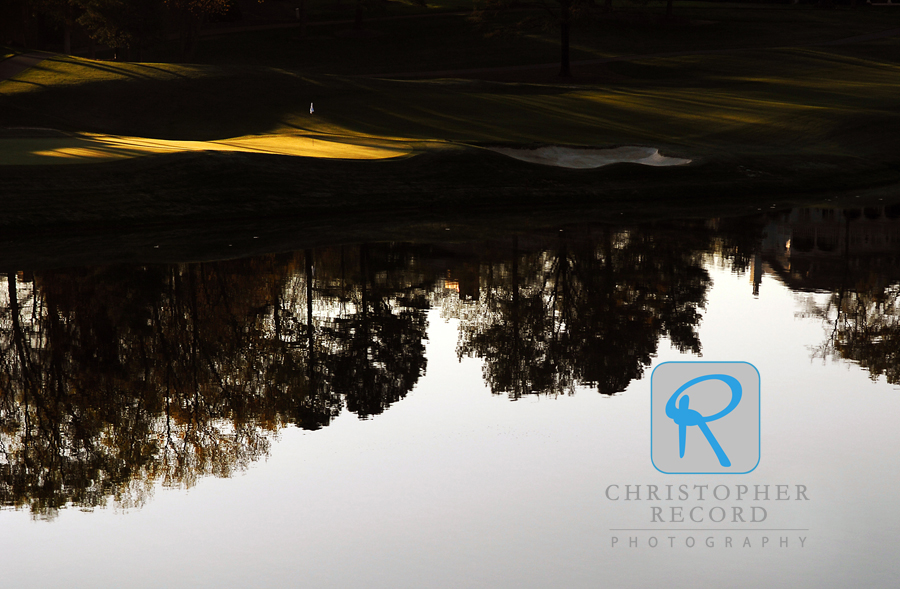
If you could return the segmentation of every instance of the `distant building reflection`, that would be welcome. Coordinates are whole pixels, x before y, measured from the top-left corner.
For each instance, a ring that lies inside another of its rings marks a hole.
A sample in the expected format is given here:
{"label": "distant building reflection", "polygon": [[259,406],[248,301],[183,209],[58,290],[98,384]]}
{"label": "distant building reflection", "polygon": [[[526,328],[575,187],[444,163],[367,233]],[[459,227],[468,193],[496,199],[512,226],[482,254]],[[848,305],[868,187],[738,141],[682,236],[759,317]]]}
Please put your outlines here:
{"label": "distant building reflection", "polygon": [[[779,215],[766,226],[760,252],[767,265],[792,290],[807,291],[831,290],[843,281],[849,269],[863,270],[881,274],[898,263],[896,257],[900,250],[900,205],[857,208],[834,208],[830,207],[798,208]],[[754,274],[755,292],[758,287],[758,280]]]}

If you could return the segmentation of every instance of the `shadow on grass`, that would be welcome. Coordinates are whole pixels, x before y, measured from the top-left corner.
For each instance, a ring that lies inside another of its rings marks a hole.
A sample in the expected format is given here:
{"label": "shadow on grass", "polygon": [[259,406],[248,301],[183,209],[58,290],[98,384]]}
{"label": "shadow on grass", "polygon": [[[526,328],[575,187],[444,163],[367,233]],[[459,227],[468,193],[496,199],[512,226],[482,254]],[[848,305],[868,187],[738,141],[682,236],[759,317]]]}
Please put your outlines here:
{"label": "shadow on grass", "polygon": [[[845,193],[896,197],[900,167],[889,167],[861,159],[823,158],[813,162],[798,156],[782,158],[775,169],[770,160],[747,158],[696,162],[686,166],[650,168],[636,164],[616,164],[592,170],[571,170],[525,163],[483,149],[432,150],[413,157],[381,161],[347,161],[241,153],[213,152],[163,155],[86,166],[6,166],[0,180],[0,194],[4,194],[4,214],[0,221],[0,233],[13,244],[43,236],[55,239],[75,234],[89,237],[182,229],[187,236],[227,227],[287,227],[286,231],[302,232],[313,226],[339,234],[346,227],[401,223],[411,226],[439,222],[490,224],[491,219],[515,217],[529,224],[570,216],[706,217],[754,213],[761,207],[791,206]],[[19,243],[20,252],[30,249]]]}

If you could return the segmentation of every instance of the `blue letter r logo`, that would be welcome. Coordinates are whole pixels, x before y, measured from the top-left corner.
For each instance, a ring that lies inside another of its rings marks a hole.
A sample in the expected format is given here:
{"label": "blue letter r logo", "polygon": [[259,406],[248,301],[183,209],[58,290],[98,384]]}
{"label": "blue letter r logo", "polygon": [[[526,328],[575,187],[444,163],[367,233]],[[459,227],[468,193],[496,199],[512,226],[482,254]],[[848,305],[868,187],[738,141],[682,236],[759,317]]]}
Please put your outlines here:
{"label": "blue letter r logo", "polygon": [[[651,458],[655,467],[663,473],[695,474],[704,473],[741,474],[752,471],[759,462],[759,400],[759,374],[752,365],[744,362],[666,362],[656,367],[651,377]],[[711,422],[720,422],[714,425],[715,434],[710,426]]]}

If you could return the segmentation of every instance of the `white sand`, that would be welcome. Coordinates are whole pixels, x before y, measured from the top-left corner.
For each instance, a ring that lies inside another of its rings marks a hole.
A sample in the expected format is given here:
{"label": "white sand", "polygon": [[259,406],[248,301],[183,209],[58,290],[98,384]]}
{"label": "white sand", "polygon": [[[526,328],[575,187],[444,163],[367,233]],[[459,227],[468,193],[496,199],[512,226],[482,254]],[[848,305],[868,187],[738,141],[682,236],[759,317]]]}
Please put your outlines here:
{"label": "white sand", "polygon": [[518,149],[498,147],[491,147],[487,149],[527,162],[570,168],[595,168],[615,163],[627,162],[653,166],[663,166],[682,165],[690,163],[690,159],[673,158],[660,155],[657,148],[629,146],[603,149],[591,149],[549,146],[535,149]]}

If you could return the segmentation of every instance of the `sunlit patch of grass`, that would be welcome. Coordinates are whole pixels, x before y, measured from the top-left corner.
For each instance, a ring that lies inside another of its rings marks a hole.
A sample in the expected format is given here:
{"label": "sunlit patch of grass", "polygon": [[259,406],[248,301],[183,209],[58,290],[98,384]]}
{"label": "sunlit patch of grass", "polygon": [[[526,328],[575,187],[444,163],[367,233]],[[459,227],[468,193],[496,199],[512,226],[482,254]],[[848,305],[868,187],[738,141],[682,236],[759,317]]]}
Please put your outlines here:
{"label": "sunlit patch of grass", "polygon": [[0,87],[1,93],[10,95],[22,92],[35,92],[51,86],[59,88],[80,86],[108,82],[138,80],[163,82],[177,79],[207,77],[216,69],[208,66],[191,66],[172,64],[143,64],[100,61],[60,55],[40,62],[28,70],[3,83]]}
{"label": "sunlit patch of grass", "polygon": [[317,137],[281,135],[246,136],[214,141],[182,141],[96,134],[73,134],[66,136],[11,138],[0,138],[0,165],[33,165],[94,163],[167,153],[206,151],[258,153],[329,159],[374,160],[400,157],[411,154],[413,146],[407,142],[365,141],[352,138],[348,141],[341,141],[333,137]]}

